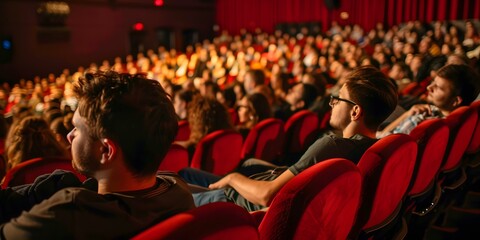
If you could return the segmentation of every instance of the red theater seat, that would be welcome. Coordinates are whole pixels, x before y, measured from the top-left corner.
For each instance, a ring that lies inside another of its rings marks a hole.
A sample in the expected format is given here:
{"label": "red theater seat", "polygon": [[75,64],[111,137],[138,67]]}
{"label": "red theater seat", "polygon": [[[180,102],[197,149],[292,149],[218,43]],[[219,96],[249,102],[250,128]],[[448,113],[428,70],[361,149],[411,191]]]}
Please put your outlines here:
{"label": "red theater seat", "polygon": [[298,159],[317,138],[317,136],[319,125],[319,120],[317,114],[309,110],[301,110],[290,117],[285,124],[284,128],[286,134],[285,149],[287,158],[293,158],[288,160],[287,164],[291,164],[297,161]]}
{"label": "red theater seat", "polygon": [[176,136],[175,141],[185,141],[189,139],[190,135],[190,129],[188,121],[184,120],[178,122],[178,131]]}
{"label": "red theater seat", "polygon": [[351,233],[352,238],[359,236],[362,238],[379,234],[383,234],[387,226],[397,222],[395,221],[400,215],[401,205],[411,180],[417,155],[417,144],[409,135],[401,134],[392,134],[379,140],[367,150],[360,160],[358,166],[363,176],[363,191],[362,200],[356,222]]}
{"label": "red theater seat", "polygon": [[259,230],[261,239],[342,239],[346,239],[349,232],[354,222],[360,201],[362,176],[355,164],[348,160],[344,159],[331,159],[319,163],[307,169],[296,176],[290,181],[277,193],[259,226]]}
{"label": "red theater seat", "polygon": [[136,240],[182,239],[197,240],[197,239],[208,240],[254,240],[259,239],[258,231],[253,219],[246,210],[232,203],[217,202],[205,205],[180,214],[175,215],[165,220],[142,232],[131,239]]}
{"label": "red theater seat", "polygon": [[284,143],[285,139],[285,135],[283,127],[284,125],[282,120],[271,118],[270,119],[266,119],[256,124],[250,131],[244,142],[241,155],[241,159],[256,158],[271,162],[279,158],[283,151],[282,147]]}
{"label": "red theater seat", "polygon": [[217,175],[224,175],[234,170],[240,162],[243,139],[240,133],[232,130],[219,130],[211,133],[202,138],[196,147],[191,163],[190,167],[204,170]]}
{"label": "red theater seat", "polygon": [[163,171],[170,171],[177,172],[180,170],[189,166],[189,158],[187,149],[180,145],[173,143],[175,144],[172,144],[169,150],[160,165],[158,169],[158,170]]}
{"label": "red theater seat", "polygon": [[52,173],[54,170],[59,169],[70,171],[74,173],[82,181],[86,179],[84,176],[78,173],[73,169],[71,159],[67,158],[55,157],[45,157],[43,158],[37,158],[25,161],[17,165],[8,171],[5,176],[4,181],[2,184],[2,188],[11,187],[20,185],[24,184],[33,183],[36,178],[41,175],[46,174]]}

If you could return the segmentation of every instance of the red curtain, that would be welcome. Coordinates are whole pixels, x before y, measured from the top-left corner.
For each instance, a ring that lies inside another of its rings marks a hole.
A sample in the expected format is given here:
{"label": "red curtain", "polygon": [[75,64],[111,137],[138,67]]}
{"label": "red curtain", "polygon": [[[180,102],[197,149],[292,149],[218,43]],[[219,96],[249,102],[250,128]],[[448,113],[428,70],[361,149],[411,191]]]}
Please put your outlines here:
{"label": "red curtain", "polygon": [[[341,0],[339,9],[329,10],[323,0],[217,0],[216,4],[217,8],[217,22],[222,30],[228,30],[229,32],[236,33],[242,28],[253,30],[258,27],[268,32],[273,32],[276,24],[283,23],[294,23],[321,22],[324,30],[329,29],[331,21],[336,21],[343,25],[356,23],[360,25],[368,31],[375,26],[376,22],[381,22],[390,26],[412,20],[419,20],[425,22],[430,22],[436,20],[446,20],[480,18],[480,0],[474,0],[354,0]],[[346,12],[350,15],[348,19],[340,19],[340,12]]]}

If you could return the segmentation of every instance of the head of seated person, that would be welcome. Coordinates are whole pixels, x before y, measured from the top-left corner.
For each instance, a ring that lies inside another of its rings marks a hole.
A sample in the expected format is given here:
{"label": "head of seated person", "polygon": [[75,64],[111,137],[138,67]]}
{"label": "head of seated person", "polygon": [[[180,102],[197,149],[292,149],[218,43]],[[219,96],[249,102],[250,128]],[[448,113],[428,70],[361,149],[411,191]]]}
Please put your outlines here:
{"label": "head of seated person", "polygon": [[239,127],[249,129],[256,125],[259,122],[272,116],[272,113],[270,105],[267,99],[263,94],[259,93],[254,93],[242,99],[238,105],[238,114],[240,125]]}
{"label": "head of seated person", "polygon": [[18,164],[34,158],[43,157],[67,157],[68,155],[66,149],[58,142],[46,121],[40,117],[29,116],[25,118],[12,128],[7,140],[6,150],[7,162],[7,170],[12,168]]}
{"label": "head of seated person", "polygon": [[210,98],[204,97],[200,95],[196,95],[191,102],[188,107],[188,120],[191,131],[190,137],[185,147],[195,146],[204,136],[215,131],[220,130],[229,129],[233,129],[232,119],[225,106],[218,101],[214,98]]}

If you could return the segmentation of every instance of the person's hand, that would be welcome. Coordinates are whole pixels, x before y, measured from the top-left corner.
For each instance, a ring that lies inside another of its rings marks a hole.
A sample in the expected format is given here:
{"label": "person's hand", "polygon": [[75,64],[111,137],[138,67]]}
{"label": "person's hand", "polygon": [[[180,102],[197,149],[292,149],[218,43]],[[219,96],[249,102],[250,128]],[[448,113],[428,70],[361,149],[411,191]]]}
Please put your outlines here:
{"label": "person's hand", "polygon": [[231,174],[229,174],[218,181],[209,185],[209,188],[212,189],[219,189],[224,188],[229,186],[229,182],[230,180]]}
{"label": "person's hand", "polygon": [[431,109],[429,104],[418,104],[413,106],[412,106],[409,111],[410,116],[418,114],[427,113],[429,115],[433,114],[432,113]]}

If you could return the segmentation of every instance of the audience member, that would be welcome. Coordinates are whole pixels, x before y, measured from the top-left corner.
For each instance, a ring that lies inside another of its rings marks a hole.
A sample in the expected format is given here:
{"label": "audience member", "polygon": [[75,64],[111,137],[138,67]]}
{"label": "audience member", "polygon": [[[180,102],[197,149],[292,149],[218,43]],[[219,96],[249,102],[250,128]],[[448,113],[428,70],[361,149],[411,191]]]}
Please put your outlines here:
{"label": "audience member", "polygon": [[[331,126],[338,129],[342,132],[342,137],[332,136],[325,136],[316,141],[306,152],[297,163],[287,168],[283,167],[277,167],[269,163],[267,165],[273,169],[247,177],[238,172],[231,173],[222,178],[197,170],[187,169],[181,173],[189,181],[208,187],[213,190],[193,194],[197,206],[214,201],[226,201],[233,202],[251,211],[257,210],[269,206],[276,193],[289,181],[296,175],[311,166],[321,161],[336,157],[346,158],[357,163],[365,150],[375,143],[375,133],[378,126],[394,109],[397,104],[397,97],[396,90],[391,81],[382,73],[378,69],[370,67],[361,67],[353,70],[340,90],[339,96],[331,96],[332,116],[330,120]],[[252,160],[256,162],[263,162],[258,160]]]}
{"label": "audience member", "polygon": [[[66,188],[56,192],[52,188],[75,186],[82,186],[77,180],[76,184],[66,184],[67,179],[72,181],[72,174],[56,172],[49,176],[41,178],[32,185],[27,185],[17,188],[2,190],[1,194],[0,217],[8,222],[0,226],[1,236],[7,239],[50,239],[54,238],[63,239],[110,239],[129,238],[157,222],[194,207],[187,185],[181,180],[169,174],[157,174],[158,167],[175,136],[177,128],[177,122],[174,109],[169,98],[158,82],[145,79],[144,77],[121,74],[114,72],[87,73],[74,88],[79,100],[79,104],[73,119],[74,128],[67,137],[72,145],[73,166],[77,171],[96,180],[98,184],[96,191],[83,188]],[[21,214],[18,205],[25,207],[20,216],[9,221],[6,217]],[[39,203],[28,210],[32,202]]]}
{"label": "audience member", "polygon": [[11,134],[9,134],[6,147],[7,171],[20,163],[34,158],[43,157],[67,157],[68,155],[66,149],[59,144],[56,140],[46,121],[39,117],[26,117],[17,125],[11,129]]}
{"label": "audience member", "polygon": [[317,97],[317,90],[315,86],[311,84],[299,83],[290,89],[289,93],[285,96],[285,101],[281,107],[274,112],[274,117],[281,119],[286,122],[293,114],[299,111],[304,109],[308,109]]}
{"label": "audience member", "polygon": [[200,95],[196,95],[188,107],[188,121],[191,132],[189,139],[185,141],[176,142],[188,149],[190,158],[193,157],[196,145],[202,138],[208,134],[218,130],[229,129],[233,129],[233,126],[231,117],[224,105],[223,105],[214,98],[207,98]]}
{"label": "audience member", "polygon": [[240,102],[237,106],[238,110],[239,124],[236,128],[242,135],[245,139],[249,132],[251,128],[255,126],[259,122],[265,119],[272,117],[272,113],[270,105],[267,99],[263,94],[259,93],[255,93],[250,95],[249,95],[240,101]]}
{"label": "audience member", "polygon": [[427,87],[428,93],[427,99],[429,104],[416,104],[377,134],[378,138],[392,133],[403,133],[408,134],[419,124],[426,119],[437,118],[442,118],[447,116],[453,111],[459,107],[469,105],[477,96],[480,90],[478,76],[473,69],[465,65],[447,65],[436,71],[436,76],[432,83]]}

